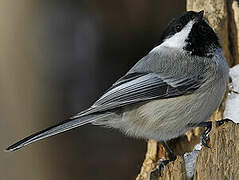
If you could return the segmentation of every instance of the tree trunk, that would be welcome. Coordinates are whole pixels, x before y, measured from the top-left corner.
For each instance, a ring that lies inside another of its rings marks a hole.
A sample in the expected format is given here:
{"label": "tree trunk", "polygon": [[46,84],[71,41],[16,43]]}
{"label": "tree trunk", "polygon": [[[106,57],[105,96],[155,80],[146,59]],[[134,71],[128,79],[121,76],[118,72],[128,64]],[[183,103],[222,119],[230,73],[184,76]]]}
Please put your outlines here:
{"label": "tree trunk", "polygon": [[[239,125],[232,123],[227,123],[220,127],[216,127],[214,122],[213,124],[213,128],[210,134],[210,141],[209,146],[212,148],[207,148],[203,147],[198,156],[193,179],[196,180],[201,180],[214,179],[221,180],[228,179],[233,180],[239,179]],[[238,1],[234,0],[187,0],[187,10],[197,11],[204,10],[205,12],[205,16],[220,38],[224,53],[227,59],[229,66],[232,66],[239,63],[239,5]],[[176,155],[178,155],[177,160],[167,165],[163,171],[162,177],[150,178],[152,179],[177,180],[186,179],[185,164],[182,155],[186,152],[192,151],[193,148],[200,140],[199,136],[202,129],[197,128],[189,132],[183,137],[178,138],[169,142],[170,146]],[[148,148],[145,159],[142,166],[141,171],[136,180],[149,180],[151,172],[155,169],[157,161],[163,157],[167,157],[162,145],[151,139],[148,143]],[[220,107],[211,118],[212,121],[223,119],[224,104],[226,97]]]}

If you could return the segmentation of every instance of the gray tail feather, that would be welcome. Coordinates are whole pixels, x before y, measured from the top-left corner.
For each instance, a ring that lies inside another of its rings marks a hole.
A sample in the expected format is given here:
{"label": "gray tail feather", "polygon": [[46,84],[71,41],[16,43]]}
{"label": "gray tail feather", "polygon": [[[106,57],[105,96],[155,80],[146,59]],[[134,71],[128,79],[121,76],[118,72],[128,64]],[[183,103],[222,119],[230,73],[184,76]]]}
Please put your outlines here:
{"label": "gray tail feather", "polygon": [[31,135],[25,138],[10,146],[5,150],[7,151],[14,151],[27,145],[42,139],[61,133],[74,128],[90,123],[94,122],[95,120],[103,118],[109,115],[109,114],[105,113],[107,114],[92,114],[84,116],[76,117],[72,119],[64,121],[61,123],[53,126],[41,131]]}

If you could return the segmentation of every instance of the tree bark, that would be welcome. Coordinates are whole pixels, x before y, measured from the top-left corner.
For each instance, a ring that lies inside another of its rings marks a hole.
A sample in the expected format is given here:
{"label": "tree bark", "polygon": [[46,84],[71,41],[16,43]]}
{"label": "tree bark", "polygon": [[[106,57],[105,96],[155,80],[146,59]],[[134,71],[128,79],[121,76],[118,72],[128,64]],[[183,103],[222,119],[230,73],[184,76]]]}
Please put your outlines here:
{"label": "tree bark", "polygon": [[[223,180],[228,179],[233,180],[239,179],[239,162],[238,164],[239,156],[239,125],[232,123],[227,123],[220,127],[216,127],[214,122],[213,124],[213,128],[210,134],[210,141],[209,146],[212,148],[202,148],[198,157],[193,179],[196,180],[203,180],[212,179]],[[239,4],[237,0],[187,0],[187,10],[197,11],[204,10],[205,12],[205,16],[219,37],[222,45],[225,56],[230,67],[239,63]],[[176,155],[179,155],[176,161],[169,164],[164,168],[162,176],[153,179],[174,180],[186,179],[185,170],[185,164],[182,155],[186,152],[192,151],[194,145],[199,142],[199,136],[202,129],[197,128],[188,132],[187,132],[185,136],[169,142],[170,146]],[[163,157],[167,157],[162,145],[151,139],[148,143],[148,148],[145,159],[142,166],[141,171],[135,180],[149,180],[151,172],[155,169],[157,161]],[[212,121],[223,119],[224,103],[226,98],[226,94],[224,100],[220,107],[211,118]]]}

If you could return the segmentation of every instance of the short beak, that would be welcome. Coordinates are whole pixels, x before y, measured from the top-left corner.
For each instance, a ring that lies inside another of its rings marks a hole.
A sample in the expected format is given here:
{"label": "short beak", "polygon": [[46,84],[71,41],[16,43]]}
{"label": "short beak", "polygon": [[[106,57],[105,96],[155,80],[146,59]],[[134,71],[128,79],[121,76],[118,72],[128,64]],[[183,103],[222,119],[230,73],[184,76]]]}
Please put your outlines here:
{"label": "short beak", "polygon": [[204,11],[203,9],[202,11],[198,12],[198,19],[201,20],[203,19]]}

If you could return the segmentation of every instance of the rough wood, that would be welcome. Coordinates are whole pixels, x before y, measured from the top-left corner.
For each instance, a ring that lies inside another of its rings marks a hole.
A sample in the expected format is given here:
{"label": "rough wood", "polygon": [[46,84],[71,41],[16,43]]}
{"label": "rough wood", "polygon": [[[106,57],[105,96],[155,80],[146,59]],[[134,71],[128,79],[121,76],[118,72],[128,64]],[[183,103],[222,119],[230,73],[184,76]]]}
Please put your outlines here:
{"label": "rough wood", "polygon": [[185,170],[184,161],[182,157],[180,156],[178,156],[176,161],[172,162],[170,165],[165,167],[164,172],[162,176],[162,177],[156,179],[161,180],[184,180],[185,178]]}
{"label": "rough wood", "polygon": [[233,51],[233,65],[235,64],[239,64],[239,2],[234,0],[235,1],[230,1],[229,6],[228,4],[230,15],[230,17],[231,23],[229,23],[231,27],[232,32],[230,36],[231,38],[229,39],[233,42],[231,47]]}
{"label": "rough wood", "polygon": [[239,180],[239,162],[238,164],[239,158],[239,125],[234,123],[228,123],[218,128],[214,128],[210,134],[210,148],[203,148],[198,157],[195,171],[194,180],[206,180],[210,179],[223,180]]}
{"label": "rough wood", "polygon": [[[221,180],[228,179],[233,180],[239,179],[239,136],[239,125],[229,123],[219,127],[213,127],[213,128],[210,134],[211,149],[203,148],[198,156],[194,179],[196,180],[213,179]],[[204,10],[209,23],[219,36],[223,49],[225,55],[227,59],[229,66],[231,66],[239,63],[239,8],[238,1],[234,0],[187,0],[187,10],[199,11]],[[140,173],[137,178],[137,180],[148,180],[150,176],[150,172],[156,167],[155,163],[163,157],[166,157],[165,152],[161,145],[155,146],[156,142],[152,143],[149,141],[146,157]],[[185,136],[169,142],[170,146],[177,155],[181,155],[185,152],[191,151],[195,144],[198,143],[201,129],[196,129],[188,132]],[[170,163],[164,170],[162,177],[156,179],[173,180],[181,180],[185,179],[185,165],[181,156],[174,163]],[[225,100],[220,107],[211,118],[211,120],[218,120],[223,118],[224,104]],[[154,148],[158,146],[158,151]],[[153,147],[154,151],[151,151]],[[224,99],[226,99],[226,95]]]}

